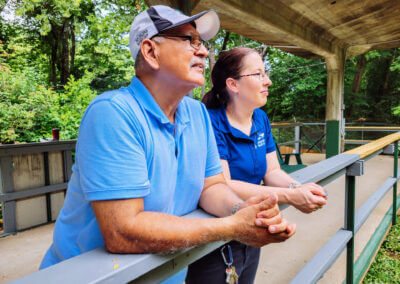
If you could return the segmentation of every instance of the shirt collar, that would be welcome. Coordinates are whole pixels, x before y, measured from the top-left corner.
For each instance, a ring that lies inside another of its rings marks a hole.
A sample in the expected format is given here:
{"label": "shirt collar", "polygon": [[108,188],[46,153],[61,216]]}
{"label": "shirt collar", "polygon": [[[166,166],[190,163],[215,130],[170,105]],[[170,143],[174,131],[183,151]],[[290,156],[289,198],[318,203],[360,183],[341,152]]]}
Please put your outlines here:
{"label": "shirt collar", "polygon": [[189,117],[187,105],[185,102],[185,100],[190,99],[184,97],[178,105],[175,118],[177,122],[182,123],[180,124],[185,124],[189,123],[190,120]]}
{"label": "shirt collar", "polygon": [[[143,107],[163,124],[171,123],[166,116],[151,94],[148,90],[139,79],[135,76],[133,76],[131,83],[128,88],[132,90],[135,96],[139,102]],[[178,105],[175,118],[177,122],[184,124],[189,123],[189,116],[184,103],[184,97]]]}
{"label": "shirt collar", "polygon": [[252,117],[253,121],[251,129],[250,136],[247,135],[230,124],[226,114],[226,110],[225,107],[222,107],[220,113],[220,130],[226,133],[231,133],[234,137],[239,138],[248,139],[252,140],[252,136],[257,132],[257,128],[255,124],[254,116],[254,112]]}

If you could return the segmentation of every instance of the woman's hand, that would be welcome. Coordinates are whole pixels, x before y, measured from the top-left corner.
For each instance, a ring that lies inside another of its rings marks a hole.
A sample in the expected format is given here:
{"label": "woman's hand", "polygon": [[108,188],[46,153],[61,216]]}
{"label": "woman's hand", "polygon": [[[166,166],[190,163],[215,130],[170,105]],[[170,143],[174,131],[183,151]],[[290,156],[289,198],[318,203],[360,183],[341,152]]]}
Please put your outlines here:
{"label": "woman's hand", "polygon": [[322,187],[314,183],[307,183],[294,188],[288,193],[288,200],[290,204],[298,209],[304,213],[310,213],[314,211],[322,208],[326,203],[327,198],[327,194]]}

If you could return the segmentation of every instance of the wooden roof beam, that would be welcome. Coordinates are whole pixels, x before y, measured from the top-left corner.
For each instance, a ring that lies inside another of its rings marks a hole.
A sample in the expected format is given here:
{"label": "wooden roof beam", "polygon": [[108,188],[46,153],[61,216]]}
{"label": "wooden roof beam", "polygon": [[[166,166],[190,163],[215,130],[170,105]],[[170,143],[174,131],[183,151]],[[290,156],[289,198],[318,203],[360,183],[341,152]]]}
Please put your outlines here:
{"label": "wooden roof beam", "polygon": [[[323,31],[314,29],[308,26],[303,27],[291,19],[296,18],[296,12],[283,5],[280,1],[275,1],[260,3],[259,1],[237,0],[199,0],[196,6],[192,6],[195,14],[205,9],[215,9],[221,16],[226,15],[244,25],[261,32],[266,31],[271,34],[278,36],[284,41],[310,51],[322,57],[331,57],[338,53],[344,46],[339,46],[339,41],[335,38],[336,44],[331,41],[324,38]],[[222,22],[222,27],[226,29],[240,34],[240,32],[231,29]],[[285,10],[284,16],[278,13],[281,10]],[[268,42],[267,38],[264,42]],[[332,35],[327,36],[332,37]]]}
{"label": "wooden roof beam", "polygon": [[[323,36],[324,31],[307,26],[303,27],[291,19],[296,19],[296,12],[283,5],[280,1],[275,1],[260,3],[258,1],[238,0],[191,0],[192,15],[207,9],[215,9],[222,19],[226,14],[230,19],[249,27],[257,31],[261,34],[265,31],[269,34],[274,34],[274,36],[282,39],[282,41],[307,50],[319,56],[326,57],[331,57],[339,53],[344,46],[340,46],[340,41],[330,35],[326,35],[331,39],[334,38],[334,43]],[[147,5],[156,5],[161,4],[170,6],[175,8],[182,9],[183,0],[146,0]],[[222,21],[221,25],[223,28],[248,37],[248,35],[244,34]],[[254,39],[268,44],[268,37],[264,41],[258,38]],[[276,12],[284,10],[284,16]]]}

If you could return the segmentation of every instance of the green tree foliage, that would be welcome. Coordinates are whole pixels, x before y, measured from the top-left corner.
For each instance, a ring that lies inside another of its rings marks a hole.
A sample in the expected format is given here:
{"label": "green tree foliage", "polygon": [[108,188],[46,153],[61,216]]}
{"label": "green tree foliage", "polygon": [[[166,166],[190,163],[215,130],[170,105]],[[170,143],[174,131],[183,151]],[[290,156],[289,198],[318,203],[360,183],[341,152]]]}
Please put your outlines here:
{"label": "green tree foliage", "polygon": [[74,75],[76,78],[80,77],[87,71],[96,74],[93,86],[99,89],[106,89],[124,83],[134,74],[129,52],[127,48],[128,39],[127,35],[131,22],[141,9],[147,8],[143,1],[137,1],[137,5],[132,5],[132,1],[120,0],[112,1],[100,0],[96,1],[84,0],[65,1],[55,0],[13,0],[9,2],[18,17],[12,24],[27,32],[31,38],[36,38],[40,43],[38,48],[46,57],[48,79],[54,88],[62,88],[67,82],[70,75]]}
{"label": "green tree foliage", "polygon": [[[48,56],[50,60],[49,65],[49,72],[51,81],[55,88],[60,82],[60,85],[65,85],[74,67],[75,50],[76,28],[85,23],[88,16],[93,13],[94,9],[93,1],[85,0],[66,1],[50,0],[37,0],[33,1],[27,0],[15,0],[14,4],[18,15],[24,18],[23,24],[33,33],[40,35],[40,39],[43,50]],[[57,73],[61,74],[59,80],[57,80]]]}
{"label": "green tree foliage", "polygon": [[61,139],[76,139],[81,118],[86,107],[98,92],[127,85],[134,74],[133,62],[129,53],[127,36],[131,22],[140,9],[147,8],[142,1],[137,1],[136,6],[130,1],[121,0],[113,1],[87,1],[83,0],[73,1],[43,0],[32,1],[18,0],[9,0],[9,10],[15,15],[7,20],[0,19],[0,74],[1,78],[0,95],[0,143],[29,142],[37,141],[42,138],[51,136],[51,129],[56,127],[61,128]]}
{"label": "green tree foliage", "polygon": [[43,137],[49,136],[51,129],[58,126],[58,121],[55,107],[57,100],[53,91],[40,84],[40,74],[31,69],[27,69],[22,72],[1,72],[0,83],[1,94],[0,103],[0,143],[11,143],[15,141],[37,141]]}
{"label": "green tree foliage", "polygon": [[270,77],[272,82],[270,89],[268,101],[266,108],[272,120],[323,120],[325,113],[326,87],[326,79],[327,75],[324,62],[320,59],[309,60],[294,56],[276,49],[269,48],[268,57],[271,73]]}
{"label": "green tree foliage", "polygon": [[35,70],[30,68],[16,72],[9,71],[0,73],[0,87],[1,91],[0,104],[0,143],[29,142],[35,142],[40,140],[40,138],[51,137],[51,130],[54,128],[61,128],[61,139],[72,139],[77,137],[80,121],[84,111],[92,99],[96,96],[96,92],[90,88],[91,75],[89,73],[77,81],[72,77],[65,86],[64,92],[58,93],[51,89],[40,84],[44,79],[45,75],[39,73]]}
{"label": "green tree foliage", "polygon": [[76,75],[81,74],[88,71],[94,74],[92,86],[97,90],[102,91],[118,88],[129,83],[134,73],[133,62],[128,48],[129,43],[128,32],[134,17],[138,12],[138,10],[133,10],[131,6],[127,7],[119,6],[103,3],[101,6],[96,8],[96,12],[88,17],[88,25],[85,27],[84,36],[79,42],[78,47],[78,54],[76,58]]}
{"label": "green tree foliage", "polygon": [[[80,120],[86,107],[92,98],[97,94],[129,84],[131,78],[134,74],[133,62],[128,47],[128,33],[133,18],[141,11],[147,8],[143,0],[98,0],[94,1],[84,0],[65,1],[55,0],[9,0],[0,2],[0,65],[1,87],[0,92],[1,134],[0,143],[4,143],[36,141],[41,138],[49,136],[53,127],[61,127],[61,137],[67,139],[76,137]],[[265,109],[273,121],[292,120],[324,120],[326,95],[327,73],[323,59],[304,59],[225,30],[220,30],[217,36],[207,43],[210,54],[205,73],[206,81],[204,86],[194,89],[193,96],[199,100],[211,87],[210,72],[221,51],[241,46],[257,49],[264,60],[267,71],[271,71],[272,86],[270,88],[268,103]],[[398,48],[384,51],[374,51],[347,60],[344,85],[345,115],[348,122],[364,118],[371,121],[391,123],[399,122],[400,114],[400,53]],[[4,13],[13,14],[6,17]]]}
{"label": "green tree foliage", "polygon": [[59,108],[58,110],[59,126],[62,131],[62,139],[76,139],[81,119],[86,109],[89,104],[96,96],[97,92],[93,90],[90,86],[90,84],[93,78],[93,74],[87,73],[83,77],[77,80],[72,76],[68,82],[64,87],[65,88],[65,92],[59,94]]}
{"label": "green tree foliage", "polygon": [[[362,283],[400,283],[400,223],[391,228],[386,238],[378,252],[371,266]],[[397,215],[398,220],[400,215]]]}

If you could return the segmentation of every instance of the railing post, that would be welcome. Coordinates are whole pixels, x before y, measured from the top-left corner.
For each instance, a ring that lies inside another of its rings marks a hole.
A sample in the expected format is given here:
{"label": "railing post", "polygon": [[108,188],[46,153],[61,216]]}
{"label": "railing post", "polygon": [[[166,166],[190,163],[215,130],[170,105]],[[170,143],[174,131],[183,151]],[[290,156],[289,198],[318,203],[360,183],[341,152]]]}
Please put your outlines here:
{"label": "railing post", "polygon": [[[50,180],[49,161],[49,153],[47,152],[43,152],[44,162],[45,183],[46,186],[50,185]],[[50,193],[46,193],[46,201],[47,217],[47,221],[50,222],[52,221],[51,202],[51,197]]]}
{"label": "railing post", "polygon": [[[397,180],[396,182],[393,186],[393,204],[392,221],[392,225],[396,225],[397,206]],[[397,140],[394,144],[394,170],[393,177],[397,179],[398,175],[398,142]]]}
{"label": "railing post", "polygon": [[[14,192],[13,167],[13,162],[11,156],[0,157],[0,170],[2,185],[0,185],[0,189],[2,189],[2,193],[10,193]],[[13,233],[17,231],[16,214],[16,201],[5,201],[2,203],[3,225],[3,229],[4,233]]]}
{"label": "railing post", "polygon": [[64,182],[69,182],[70,179],[72,174],[72,164],[73,166],[72,151],[70,150],[64,150],[63,153],[64,171]]}
{"label": "railing post", "polygon": [[352,232],[352,237],[347,244],[347,248],[346,271],[346,284],[353,284],[353,278],[354,274],[353,270],[354,256],[354,228],[355,206],[355,176],[350,176],[346,175],[346,204],[345,229]]}
{"label": "railing post", "polygon": [[[296,141],[300,141],[301,138],[300,133],[300,126],[298,125],[299,126],[295,126],[295,138],[294,140]],[[296,153],[300,153],[301,152],[300,143],[301,142],[296,142],[295,145],[295,149]]]}
{"label": "railing post", "polygon": [[279,146],[280,140],[280,128],[278,128],[278,136],[277,143]]}
{"label": "railing post", "polygon": [[346,179],[345,183],[346,187],[345,198],[345,229],[352,232],[352,237],[347,244],[346,273],[346,284],[353,284],[354,280],[354,250],[355,228],[355,177],[363,175],[364,169],[364,160],[360,160],[350,165],[346,170]]}

